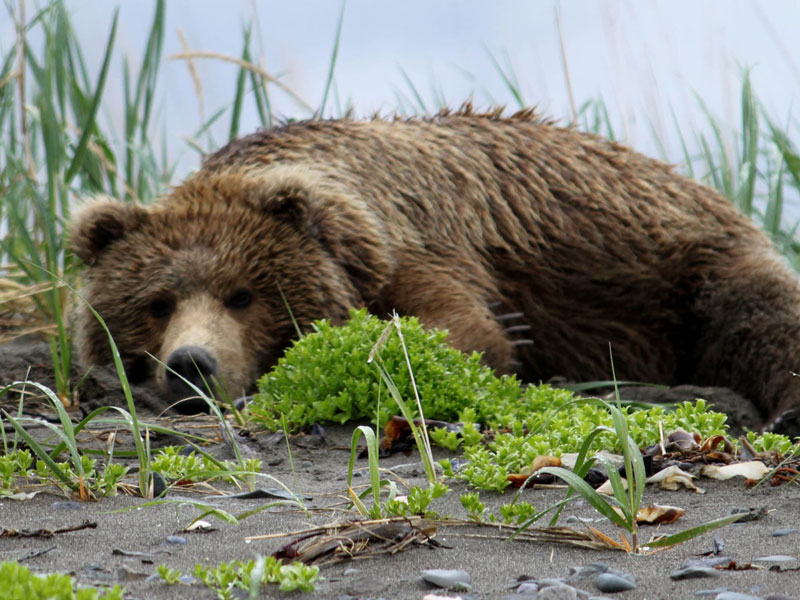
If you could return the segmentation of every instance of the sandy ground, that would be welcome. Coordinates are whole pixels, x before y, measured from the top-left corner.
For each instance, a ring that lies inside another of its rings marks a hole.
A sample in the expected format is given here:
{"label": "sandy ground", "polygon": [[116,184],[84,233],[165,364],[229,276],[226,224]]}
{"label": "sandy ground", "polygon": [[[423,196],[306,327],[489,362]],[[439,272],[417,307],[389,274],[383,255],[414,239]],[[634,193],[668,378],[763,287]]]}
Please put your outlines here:
{"label": "sandy ground", "polygon": [[[471,575],[473,590],[461,597],[496,598],[513,593],[519,577],[546,578],[568,577],[571,567],[601,562],[635,576],[637,589],[616,595],[627,598],[667,599],[695,597],[696,591],[722,588],[759,597],[780,594],[795,598],[800,587],[800,572],[797,561],[759,562],[755,559],[773,555],[798,556],[800,533],[773,538],[775,530],[797,527],[800,492],[797,486],[779,489],[763,487],[748,491],[741,480],[725,482],[702,481],[708,493],[701,495],[689,491],[667,492],[648,488],[644,501],[678,505],[688,512],[674,525],[642,529],[643,540],[655,533],[672,533],[728,514],[734,508],[767,508],[767,515],[757,521],[731,525],[653,556],[633,556],[617,551],[598,551],[551,543],[506,541],[497,528],[447,524],[434,521],[438,546],[413,545],[396,554],[343,562],[322,568],[323,579],[309,598],[421,598],[434,589],[420,578],[423,569],[464,569]],[[0,560],[18,560],[36,572],[67,571],[84,584],[124,584],[130,598],[214,598],[215,594],[200,584],[170,586],[152,577],[160,563],[190,574],[198,562],[206,565],[274,553],[292,537],[248,541],[248,537],[296,531],[352,517],[344,511],[350,427],[329,429],[326,441],[302,436],[292,442],[293,473],[284,442],[266,436],[259,451],[267,472],[307,498],[308,515],[297,509],[278,508],[258,513],[233,525],[210,519],[214,530],[206,533],[186,533],[182,531],[200,512],[188,503],[143,507],[144,499],[121,495],[94,502],[67,502],[64,496],[41,493],[27,502],[5,499],[0,502],[0,528],[20,530],[55,529],[78,526],[87,521],[97,526],[47,537],[0,537]],[[722,555],[731,557],[744,570],[722,571],[717,578],[673,581],[668,576],[686,561],[712,550],[715,536],[724,544]],[[167,498],[204,499],[236,515],[264,504],[265,500],[223,499],[173,490]],[[404,483],[424,485],[414,454],[383,459],[382,466],[395,472]],[[469,489],[462,483],[454,483],[450,492],[432,506],[442,515],[465,518],[458,496]],[[564,497],[564,490],[536,489],[524,491],[523,498],[541,509]],[[562,516],[598,517],[589,506],[578,500],[567,507]],[[513,492],[498,494],[484,492],[480,496],[490,510],[511,500]],[[173,534],[185,537],[185,544],[169,544],[166,539]],[[594,524],[606,533],[616,535],[608,521]],[[575,585],[600,596],[591,583]],[[273,587],[264,596],[286,597]],[[265,478],[259,485],[265,488],[277,487]]]}
{"label": "sandy ground", "polygon": [[[680,506],[688,511],[676,524],[641,529],[644,540],[657,533],[673,533],[729,514],[733,509],[766,509],[764,518],[728,526],[671,549],[649,556],[634,556],[619,551],[586,549],[538,541],[505,541],[505,534],[497,528],[433,521],[435,544],[411,544],[399,553],[323,566],[313,598],[422,598],[429,593],[447,594],[423,582],[421,572],[426,569],[464,569],[472,579],[472,592],[448,593],[465,598],[527,597],[514,590],[519,578],[568,578],[571,568],[600,562],[635,576],[636,589],[612,596],[648,599],[696,598],[701,590],[727,590],[762,598],[777,594],[800,599],[800,532],[778,537],[772,534],[781,529],[800,528],[800,487],[746,489],[742,479],[725,482],[701,481],[707,493],[702,495],[686,490],[667,492],[648,487],[644,501]],[[29,500],[0,499],[0,560],[17,560],[39,573],[59,571],[72,573],[81,584],[126,586],[128,598],[215,598],[215,594],[199,583],[170,586],[153,576],[159,563],[192,574],[195,564],[216,565],[224,561],[245,560],[277,551],[296,536],[252,540],[248,537],[288,533],[353,518],[354,512],[346,510],[347,466],[353,426],[330,427],[325,436],[298,435],[291,440],[291,459],[282,435],[263,434],[240,442],[245,453],[262,459],[262,470],[306,498],[307,511],[284,507],[259,512],[233,525],[208,518],[214,530],[204,533],[186,533],[182,530],[201,513],[188,503],[145,507],[146,500],[121,494],[94,502],[73,502],[62,493],[41,492]],[[675,581],[668,576],[685,562],[712,551],[716,539],[722,555],[732,558],[740,570],[719,571],[718,577]],[[387,476],[402,485],[425,485],[416,452],[380,460]],[[174,501],[184,498],[207,501],[235,515],[270,502],[217,497],[173,488],[167,497]],[[458,497],[469,489],[465,483],[451,481],[451,491],[431,506],[440,514],[465,519]],[[541,510],[564,498],[564,489],[526,489],[522,497]],[[96,371],[91,395],[85,396],[85,408],[115,394],[101,383],[114,380]],[[216,437],[213,421],[169,421],[170,425]],[[570,516],[595,519],[598,515],[580,499],[565,508],[560,525]],[[482,492],[481,497],[491,512],[512,500],[514,491],[501,494]],[[6,377],[18,377],[14,370],[46,359],[28,354],[16,364],[6,360]],[[146,419],[156,419],[149,411],[157,405],[150,390],[138,389]],[[74,527],[78,529],[53,535],[8,535],[8,530],[31,532]],[[611,537],[620,537],[607,520],[592,523]],[[221,443],[208,447],[217,455],[228,459],[231,450]],[[574,584],[592,595],[601,596],[590,580]],[[287,597],[274,586],[263,591],[262,597]],[[762,561],[758,558],[785,554],[795,560]],[[277,484],[264,477],[257,486],[274,490]],[[33,401],[25,405],[30,414],[40,414],[39,404]],[[168,536],[183,536],[185,543],[168,543]],[[15,406],[9,396],[0,400],[5,409]],[[168,439],[154,439],[154,444],[176,443]],[[366,460],[358,462],[359,469],[366,469]],[[581,523],[569,525],[581,531]],[[80,529],[87,522],[95,525]]]}

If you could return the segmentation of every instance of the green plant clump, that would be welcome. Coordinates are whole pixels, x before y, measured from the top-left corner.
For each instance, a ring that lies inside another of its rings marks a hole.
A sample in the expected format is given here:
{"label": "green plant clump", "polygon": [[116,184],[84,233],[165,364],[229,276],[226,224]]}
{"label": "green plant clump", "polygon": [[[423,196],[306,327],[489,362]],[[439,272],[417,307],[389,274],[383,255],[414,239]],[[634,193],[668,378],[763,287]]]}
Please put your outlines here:
{"label": "green plant clump", "polygon": [[74,581],[68,574],[54,573],[42,576],[32,573],[27,567],[14,562],[1,562],[0,567],[0,589],[3,600],[123,600],[123,590],[118,586],[104,590],[93,588],[81,588],[74,591]]}
{"label": "green plant clump", "polygon": [[[287,592],[299,591],[304,592],[312,592],[315,588],[314,584],[319,578],[319,567],[306,565],[302,563],[283,564],[279,559],[271,556],[245,562],[237,561],[222,563],[216,567],[204,566],[198,563],[195,567],[195,575],[205,585],[216,592],[219,598],[225,599],[240,597],[238,592],[257,591],[262,585],[278,584],[280,591]],[[156,571],[167,584],[174,585],[180,581],[181,572],[159,564]]]}
{"label": "green plant clump", "polygon": [[[370,352],[387,326],[386,322],[370,315],[364,309],[351,312],[351,320],[343,327],[334,327],[327,319],[313,323],[313,332],[295,341],[275,367],[259,381],[259,390],[249,407],[251,420],[272,430],[286,426],[293,429],[325,421],[343,423],[350,420],[377,417],[381,425],[398,412],[397,404],[390,397],[376,367],[368,362]],[[466,355],[445,344],[446,332],[425,330],[415,317],[401,317],[402,330],[416,384],[426,417],[457,421],[465,408],[487,406],[492,397],[505,398],[510,402],[521,396],[521,388],[514,378],[496,378],[491,369],[480,364],[480,354]],[[401,396],[413,404],[414,392],[401,341],[397,335],[390,335],[385,341],[377,357],[393,380]]]}
{"label": "green plant clump", "polygon": [[[382,423],[399,410],[384,387],[378,370],[368,359],[377,343],[374,362],[380,362],[409,406],[414,406],[414,390],[405,357],[404,342],[424,413],[428,419],[459,420],[466,424],[461,446],[470,462],[460,475],[483,489],[502,490],[507,484],[507,475],[525,469],[537,455],[575,452],[596,428],[612,426],[610,414],[601,406],[575,398],[570,392],[545,385],[522,387],[513,376],[496,377],[492,370],[480,364],[480,354],[466,355],[445,344],[446,332],[425,330],[415,317],[400,318],[403,339],[387,330],[387,323],[362,311],[352,311],[350,323],[337,328],[324,319],[313,324],[314,331],[296,341],[274,368],[259,381],[259,391],[248,409],[250,421],[273,430],[282,427],[293,429],[324,421],[343,422],[353,419],[376,418]],[[682,404],[673,411],[659,405],[646,410],[623,409],[630,426],[630,434],[637,444],[644,446],[657,442],[660,427],[666,432],[680,427],[708,436],[725,432],[725,414],[710,412],[703,401]],[[487,446],[472,425],[478,421],[499,432]],[[597,436],[597,446],[620,450],[618,441],[610,432]],[[445,432],[433,433],[432,439],[453,450],[459,443]]]}

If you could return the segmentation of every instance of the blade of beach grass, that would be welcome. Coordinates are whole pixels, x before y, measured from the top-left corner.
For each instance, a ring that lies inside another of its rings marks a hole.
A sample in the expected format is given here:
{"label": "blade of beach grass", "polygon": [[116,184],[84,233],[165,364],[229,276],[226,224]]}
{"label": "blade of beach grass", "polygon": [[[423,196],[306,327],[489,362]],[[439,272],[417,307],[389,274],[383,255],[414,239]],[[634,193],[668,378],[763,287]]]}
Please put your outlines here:
{"label": "blade of beach grass", "polygon": [[745,70],[743,78],[741,97],[742,139],[742,148],[741,163],[738,176],[736,199],[736,204],[743,213],[751,217],[753,211],[753,204],[757,170],[759,133],[759,123],[758,118],[759,110],[757,101],[754,96],[750,80],[749,71]]}
{"label": "blade of beach grass", "polygon": [[[229,141],[238,137],[242,109],[245,93],[245,85],[247,77],[247,72],[244,68],[240,66],[237,76],[235,92],[233,105],[231,111],[231,118],[228,135]],[[249,63],[249,48],[252,29],[252,24],[248,24],[243,31],[243,41],[242,60]],[[260,86],[253,85],[253,94],[256,99],[257,107],[261,116],[262,125],[266,126],[263,112],[263,107],[258,104],[259,97],[258,95]]]}
{"label": "blade of beach grass", "polygon": [[426,105],[422,97],[417,88],[406,72],[402,67],[399,67],[400,72],[403,79],[415,100],[419,109],[422,114],[427,114],[428,110]]}
{"label": "blade of beach grass", "polygon": [[[487,54],[495,70],[501,78],[504,84],[516,102],[519,109],[522,110],[527,106],[523,97],[519,83],[513,69],[510,64],[507,70],[502,67],[492,52],[486,47]],[[505,56],[507,63],[509,61],[507,52]]]}
{"label": "blade of beach grass", "polygon": [[717,154],[713,153],[704,135],[700,134],[700,141],[704,154],[704,158],[709,169],[709,175],[713,177],[714,187],[728,197],[732,202],[736,203],[736,191],[734,185],[733,163],[730,159],[722,129],[718,122],[701,96],[695,92],[695,97],[712,131],[716,144]]}
{"label": "blade of beach grass", "polygon": [[[354,430],[351,440],[351,448],[348,466],[348,488],[350,497],[360,514],[374,518],[379,518],[382,512],[381,508],[380,491],[381,486],[378,456],[378,439],[371,427],[361,425]],[[369,510],[354,491],[353,486],[353,475],[355,460],[358,453],[357,446],[359,439],[363,435],[367,447],[370,482],[370,487],[373,497],[373,504]]]}
{"label": "blade of beach grass", "polygon": [[118,7],[115,11],[103,61],[95,92],[92,98],[91,108],[84,124],[78,144],[74,152],[72,160],[64,176],[63,183],[68,186],[80,168],[87,152],[88,142],[95,127],[95,121],[100,104],[102,98],[116,34],[119,12]]}
{"label": "blade of beach grass", "polygon": [[335,37],[334,44],[331,55],[327,78],[323,93],[323,96],[319,107],[315,113],[315,118],[323,118],[327,100],[332,83],[338,54],[345,7],[345,3],[342,2],[339,15]]}
{"label": "blade of beach grass", "polygon": [[694,165],[694,161],[688,149],[685,136],[684,135],[676,114],[674,108],[670,107],[670,110],[675,129],[677,133],[684,160],[684,169],[688,177],[695,179]]}

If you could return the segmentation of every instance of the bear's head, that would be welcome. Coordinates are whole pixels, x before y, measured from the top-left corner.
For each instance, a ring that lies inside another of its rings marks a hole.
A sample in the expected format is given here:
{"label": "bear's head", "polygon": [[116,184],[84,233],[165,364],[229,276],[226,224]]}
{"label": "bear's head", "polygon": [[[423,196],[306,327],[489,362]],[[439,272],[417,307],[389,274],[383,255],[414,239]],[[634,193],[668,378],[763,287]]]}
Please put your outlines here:
{"label": "bear's head", "polygon": [[[145,206],[98,197],[76,211],[70,227],[70,248],[87,265],[82,296],[104,319],[133,382],[153,378],[176,400],[195,396],[182,377],[204,390],[213,378],[235,397],[245,392],[275,363],[292,339],[315,319],[345,320],[349,307],[369,305],[389,276],[388,252],[381,224],[362,199],[348,193],[312,169],[279,166],[198,173],[157,204]],[[82,302],[76,314],[76,346],[85,364],[104,364],[113,361],[107,335],[90,310]],[[178,406],[185,413],[204,409],[197,399]]]}

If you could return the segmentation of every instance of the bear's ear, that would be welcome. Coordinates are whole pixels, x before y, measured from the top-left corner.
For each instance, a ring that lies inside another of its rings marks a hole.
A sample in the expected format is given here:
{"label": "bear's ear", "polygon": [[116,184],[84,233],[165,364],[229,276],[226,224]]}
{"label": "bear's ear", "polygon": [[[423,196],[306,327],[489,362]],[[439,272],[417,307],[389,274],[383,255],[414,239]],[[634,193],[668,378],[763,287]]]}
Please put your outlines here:
{"label": "bear's ear", "polygon": [[306,168],[276,166],[260,176],[248,195],[248,201],[255,209],[269,214],[292,226],[298,231],[318,240],[347,273],[365,301],[375,298],[378,291],[387,281],[390,265],[385,226],[358,192],[331,178],[330,174]]}
{"label": "bear's ear", "polygon": [[69,237],[71,250],[87,265],[93,265],[109,244],[141,226],[145,221],[147,214],[145,209],[138,205],[124,203],[107,197],[96,197],[77,208],[73,215],[69,229]]}
{"label": "bear's ear", "polygon": [[302,232],[322,241],[326,230],[326,223],[334,214],[340,219],[347,219],[349,213],[363,208],[360,204],[360,200],[344,198],[347,194],[329,181],[330,177],[326,174],[321,174],[312,169],[294,165],[277,165],[262,173],[253,173],[244,183],[247,201],[255,210],[268,214]]}
{"label": "bear's ear", "polygon": [[312,200],[309,196],[308,191],[300,188],[286,187],[271,191],[267,194],[260,195],[257,200],[259,210],[268,214],[281,221],[286,223],[299,230],[308,232],[312,237],[317,237],[319,233],[317,225],[313,222],[313,207]]}

